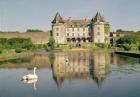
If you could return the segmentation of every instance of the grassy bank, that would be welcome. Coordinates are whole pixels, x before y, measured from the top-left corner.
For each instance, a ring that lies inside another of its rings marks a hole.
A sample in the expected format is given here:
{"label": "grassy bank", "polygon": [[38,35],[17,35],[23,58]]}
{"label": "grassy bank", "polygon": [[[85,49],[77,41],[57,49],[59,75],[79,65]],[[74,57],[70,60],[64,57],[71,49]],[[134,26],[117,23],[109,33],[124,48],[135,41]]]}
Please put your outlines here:
{"label": "grassy bank", "polygon": [[16,56],[18,54],[12,51],[2,51],[4,52],[0,53],[0,57],[5,57]]}
{"label": "grassy bank", "polygon": [[17,58],[25,57],[32,56],[32,53],[28,51],[29,52],[25,51],[20,53],[16,53],[15,51],[9,50],[5,50],[1,53],[0,54],[0,60],[7,60]]}

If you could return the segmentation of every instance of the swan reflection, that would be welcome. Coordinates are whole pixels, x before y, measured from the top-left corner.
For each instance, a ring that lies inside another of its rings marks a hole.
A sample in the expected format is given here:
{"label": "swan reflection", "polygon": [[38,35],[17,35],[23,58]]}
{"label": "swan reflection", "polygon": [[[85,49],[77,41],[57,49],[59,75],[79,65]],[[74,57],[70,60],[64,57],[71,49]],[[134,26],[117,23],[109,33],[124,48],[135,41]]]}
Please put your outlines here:
{"label": "swan reflection", "polygon": [[37,90],[36,86],[38,79],[34,79],[30,80],[22,80],[23,83],[27,84],[31,84],[32,85],[34,90]]}

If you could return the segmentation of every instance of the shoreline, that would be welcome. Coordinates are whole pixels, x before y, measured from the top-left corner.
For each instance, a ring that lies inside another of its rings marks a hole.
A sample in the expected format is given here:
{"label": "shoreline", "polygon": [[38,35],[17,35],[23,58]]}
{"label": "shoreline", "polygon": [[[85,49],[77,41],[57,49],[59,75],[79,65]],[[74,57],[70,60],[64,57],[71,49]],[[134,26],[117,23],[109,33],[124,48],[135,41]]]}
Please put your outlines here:
{"label": "shoreline", "polygon": [[127,56],[131,57],[140,58],[140,53],[133,52],[123,51],[115,51],[115,55],[116,54]]}

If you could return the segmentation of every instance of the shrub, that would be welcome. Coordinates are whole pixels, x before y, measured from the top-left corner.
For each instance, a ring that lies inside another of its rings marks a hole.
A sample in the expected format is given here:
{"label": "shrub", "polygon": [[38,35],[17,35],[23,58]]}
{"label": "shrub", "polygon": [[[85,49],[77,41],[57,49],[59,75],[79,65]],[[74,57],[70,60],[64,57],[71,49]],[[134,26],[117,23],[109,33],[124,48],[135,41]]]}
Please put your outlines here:
{"label": "shrub", "polygon": [[140,44],[138,47],[138,50],[140,50]]}
{"label": "shrub", "polygon": [[0,54],[1,54],[3,50],[3,47],[0,43]]}
{"label": "shrub", "polygon": [[123,46],[124,50],[128,51],[131,50],[131,45],[127,44],[126,44],[124,45]]}
{"label": "shrub", "polygon": [[28,49],[29,50],[32,46],[33,45],[31,39],[29,38],[9,38],[11,39],[4,38],[0,38],[0,45],[4,46],[3,47],[3,48],[10,49],[14,49],[19,48]]}
{"label": "shrub", "polygon": [[140,36],[136,35],[127,35],[123,37],[122,37],[117,40],[117,44],[138,44],[140,41]]}
{"label": "shrub", "polygon": [[36,29],[27,29],[26,33],[27,32],[44,32],[42,30]]}
{"label": "shrub", "polygon": [[22,49],[20,48],[16,49],[15,50],[16,53],[21,53],[22,51]]}
{"label": "shrub", "polygon": [[106,46],[109,48],[111,48],[112,47],[110,43],[109,45]]}
{"label": "shrub", "polygon": [[103,43],[95,43],[96,46],[101,48],[105,48],[105,44]]}
{"label": "shrub", "polygon": [[47,51],[51,50],[50,49],[48,46],[48,44],[46,44],[45,46],[44,44],[44,49]]}
{"label": "shrub", "polygon": [[48,45],[51,49],[52,51],[55,47],[55,41],[53,37],[52,36],[49,38],[49,42]]}
{"label": "shrub", "polygon": [[0,49],[0,55],[2,53],[2,49]]}

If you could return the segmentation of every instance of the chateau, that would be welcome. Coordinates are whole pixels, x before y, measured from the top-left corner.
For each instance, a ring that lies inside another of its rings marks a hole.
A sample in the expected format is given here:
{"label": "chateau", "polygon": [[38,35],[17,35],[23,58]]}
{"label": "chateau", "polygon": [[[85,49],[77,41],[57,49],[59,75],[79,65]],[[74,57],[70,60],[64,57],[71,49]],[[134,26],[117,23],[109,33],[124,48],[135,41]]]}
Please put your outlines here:
{"label": "chateau", "polygon": [[94,18],[90,19],[74,20],[70,18],[66,19],[64,19],[58,12],[56,15],[53,21],[52,22],[52,35],[57,45],[58,44],[63,44],[76,45],[80,46],[86,43],[86,44],[95,43],[103,43],[107,44],[110,43],[109,32],[110,34],[110,27],[109,23],[105,21],[104,16],[103,18],[99,12],[97,12],[96,16]]}

